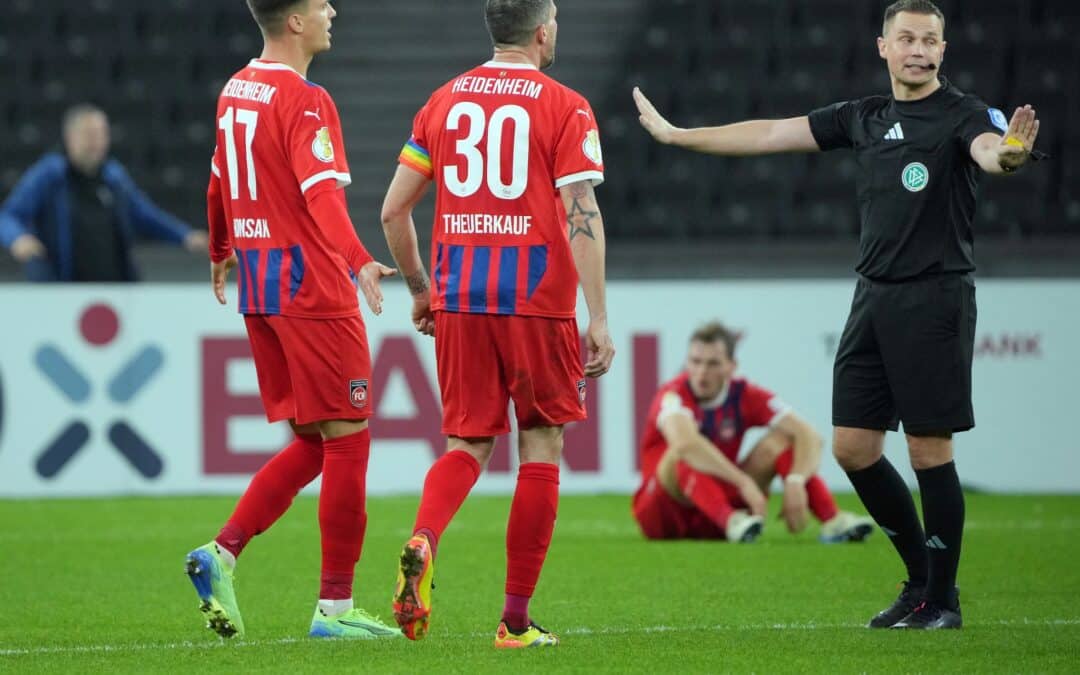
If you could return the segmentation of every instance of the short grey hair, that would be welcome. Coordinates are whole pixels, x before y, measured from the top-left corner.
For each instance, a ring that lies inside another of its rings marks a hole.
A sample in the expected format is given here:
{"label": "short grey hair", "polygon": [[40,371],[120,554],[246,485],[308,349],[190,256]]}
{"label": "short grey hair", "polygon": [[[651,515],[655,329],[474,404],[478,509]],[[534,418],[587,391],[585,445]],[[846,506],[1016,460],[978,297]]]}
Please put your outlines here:
{"label": "short grey hair", "polygon": [[513,45],[522,46],[527,45],[534,30],[549,20],[553,5],[553,0],[485,0],[485,22],[494,45]]}

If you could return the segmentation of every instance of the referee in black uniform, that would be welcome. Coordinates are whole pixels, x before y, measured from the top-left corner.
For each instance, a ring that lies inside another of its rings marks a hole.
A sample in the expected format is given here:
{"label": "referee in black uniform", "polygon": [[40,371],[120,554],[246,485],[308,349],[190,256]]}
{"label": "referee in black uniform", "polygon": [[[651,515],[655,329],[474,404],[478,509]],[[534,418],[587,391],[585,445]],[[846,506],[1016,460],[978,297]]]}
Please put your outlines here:
{"label": "referee in black uniform", "polygon": [[[1009,123],[1000,111],[959,90],[937,75],[945,52],[943,13],[929,0],[900,0],[886,8],[878,49],[891,74],[892,94],[834,104],[794,119],[749,121],[716,128],[676,129],[661,116],[639,90],[633,91],[642,124],[658,141],[721,156],[854,148],[858,164],[857,193],[861,224],[857,283],[850,313],[835,359],[833,391],[834,453],[870,514],[891,540],[907,568],[908,579],[897,601],[871,619],[870,628],[961,628],[962,622],[955,583],[964,522],[964,499],[953,460],[952,434],[972,428],[971,373],[976,316],[972,228],[979,175],[1011,173],[1029,161],[1039,124],[1030,105],[1016,110]],[[921,492],[925,531],[905,482],[883,454],[884,431],[897,429],[901,420]]]}

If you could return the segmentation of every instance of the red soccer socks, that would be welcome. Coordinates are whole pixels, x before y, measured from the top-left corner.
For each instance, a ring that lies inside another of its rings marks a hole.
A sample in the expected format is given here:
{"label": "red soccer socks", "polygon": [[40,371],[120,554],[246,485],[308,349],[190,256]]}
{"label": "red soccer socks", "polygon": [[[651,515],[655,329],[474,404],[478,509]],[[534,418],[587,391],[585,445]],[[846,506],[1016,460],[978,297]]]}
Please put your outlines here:
{"label": "red soccer socks", "polygon": [[323,443],[320,436],[298,435],[295,440],[267,462],[256,474],[238,503],[233,513],[215,540],[219,546],[230,552],[234,556],[238,556],[252,537],[266,531],[288,509],[297,493],[321,473],[323,462]]}
{"label": "red soccer socks", "polygon": [[480,476],[481,467],[478,461],[469,453],[463,450],[451,450],[438,459],[429,470],[426,476],[421,499],[414,527],[413,534],[424,534],[428,539],[433,557],[437,549],[438,540]]}
{"label": "red soccer socks", "polygon": [[559,477],[559,465],[531,461],[520,466],[509,518],[506,541],[507,555],[506,602],[502,619],[514,630],[521,630],[529,625],[528,610],[528,599],[532,596],[551,541],[557,513]]}
{"label": "red soccer socks", "polygon": [[[809,509],[820,522],[825,523],[837,515],[838,508],[832,495],[825,483],[817,474],[807,477],[805,485]],[[794,458],[794,450],[789,447],[779,455],[774,466],[779,477],[784,478],[790,473]]]}
{"label": "red soccer socks", "polygon": [[719,528],[726,529],[729,518],[733,512],[732,497],[738,493],[734,489],[727,489],[722,481],[711,475],[696,471],[684,462],[679,462],[676,466],[678,484],[681,491],[687,498]]}
{"label": "red soccer socks", "polygon": [[344,600],[352,597],[352,584],[356,565],[361,553],[367,520],[365,504],[366,492],[366,476],[370,447],[370,432],[366,429],[349,435],[323,441],[323,477],[319,503],[319,519],[322,543],[322,567],[320,600]]}

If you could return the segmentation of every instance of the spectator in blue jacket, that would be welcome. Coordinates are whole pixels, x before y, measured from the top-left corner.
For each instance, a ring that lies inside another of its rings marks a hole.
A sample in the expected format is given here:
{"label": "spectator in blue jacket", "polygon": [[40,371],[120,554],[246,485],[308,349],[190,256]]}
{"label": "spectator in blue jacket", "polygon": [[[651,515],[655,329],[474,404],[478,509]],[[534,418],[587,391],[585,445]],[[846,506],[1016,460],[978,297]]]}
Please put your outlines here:
{"label": "spectator in blue jacket", "polygon": [[107,117],[103,111],[92,105],[82,104],[69,109],[64,115],[62,129],[64,153],[52,152],[45,155],[27,171],[0,208],[0,242],[23,267],[30,281],[123,282],[138,279],[131,249],[136,233],[182,245],[190,251],[206,254],[207,234],[196,230],[154,205],[136,186],[121,164],[108,156],[110,137]]}

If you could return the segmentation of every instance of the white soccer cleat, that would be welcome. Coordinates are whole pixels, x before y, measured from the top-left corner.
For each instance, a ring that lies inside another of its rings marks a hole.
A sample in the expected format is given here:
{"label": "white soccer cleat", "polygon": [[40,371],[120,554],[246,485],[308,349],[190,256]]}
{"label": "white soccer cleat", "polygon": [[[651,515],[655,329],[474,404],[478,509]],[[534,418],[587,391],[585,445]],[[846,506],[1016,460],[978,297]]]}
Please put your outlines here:
{"label": "white soccer cleat", "polygon": [[860,542],[864,540],[873,532],[875,524],[872,518],[865,516],[859,516],[850,512],[841,511],[830,520],[822,524],[819,540],[824,543],[855,542]]}
{"label": "white soccer cleat", "polygon": [[745,510],[740,509],[734,511],[729,518],[725,527],[726,536],[729,542],[738,543],[750,543],[756,540],[763,530],[764,520],[761,516],[752,515]]}

